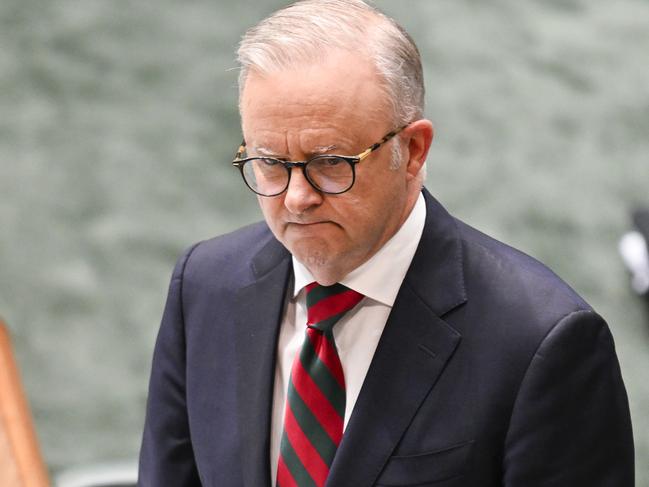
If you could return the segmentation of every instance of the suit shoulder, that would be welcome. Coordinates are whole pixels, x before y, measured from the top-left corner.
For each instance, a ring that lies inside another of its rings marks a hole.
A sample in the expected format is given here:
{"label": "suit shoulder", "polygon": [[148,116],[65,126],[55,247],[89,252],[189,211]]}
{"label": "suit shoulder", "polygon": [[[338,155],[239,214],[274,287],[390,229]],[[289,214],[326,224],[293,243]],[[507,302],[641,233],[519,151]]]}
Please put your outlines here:
{"label": "suit shoulder", "polygon": [[200,242],[195,249],[200,251],[200,255],[219,256],[226,258],[233,255],[241,256],[243,254],[255,255],[270,239],[274,238],[266,223],[262,221],[248,225],[225,234]]}
{"label": "suit shoulder", "polygon": [[519,318],[536,324],[544,329],[555,324],[565,316],[576,311],[592,311],[592,309],[577,292],[545,265],[534,258],[479,231],[456,219],[463,248],[464,265],[467,292],[485,305],[491,302],[491,308],[515,314],[520,314]]}
{"label": "suit shoulder", "polygon": [[187,278],[195,278],[203,276],[219,277],[225,279],[229,277],[243,280],[244,274],[248,273],[252,258],[266,246],[274,237],[265,222],[259,222],[241,228],[234,231],[199,242],[186,249],[176,265],[175,275],[181,273]]}

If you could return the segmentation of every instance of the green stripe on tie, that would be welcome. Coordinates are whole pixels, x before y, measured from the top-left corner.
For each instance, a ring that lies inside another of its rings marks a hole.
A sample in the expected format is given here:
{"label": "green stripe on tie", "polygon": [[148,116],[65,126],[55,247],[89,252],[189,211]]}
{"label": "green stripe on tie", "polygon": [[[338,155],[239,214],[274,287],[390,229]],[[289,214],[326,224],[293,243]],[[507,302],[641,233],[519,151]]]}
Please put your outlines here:
{"label": "green stripe on tie", "polygon": [[332,296],[338,294],[342,293],[348,290],[348,288],[341,284],[337,283],[331,286],[317,286],[309,292],[308,292],[306,297],[307,301],[307,307],[311,307],[318,303],[321,300]]}
{"label": "green stripe on tie", "polygon": [[289,385],[288,395],[293,415],[303,431],[308,431],[313,445],[327,465],[331,465],[337,449],[334,443],[294,388],[292,384]]}
{"label": "green stripe on tie", "polygon": [[282,457],[288,469],[297,483],[301,487],[317,487],[317,485],[301,462],[294,450],[285,432],[284,431],[281,441],[281,447]]}
{"label": "green stripe on tie", "polygon": [[304,368],[323,394],[327,397],[334,408],[342,418],[344,418],[345,408],[345,391],[331,373],[327,367],[317,356],[310,340],[307,339],[309,343],[305,343],[300,352],[300,359]]}

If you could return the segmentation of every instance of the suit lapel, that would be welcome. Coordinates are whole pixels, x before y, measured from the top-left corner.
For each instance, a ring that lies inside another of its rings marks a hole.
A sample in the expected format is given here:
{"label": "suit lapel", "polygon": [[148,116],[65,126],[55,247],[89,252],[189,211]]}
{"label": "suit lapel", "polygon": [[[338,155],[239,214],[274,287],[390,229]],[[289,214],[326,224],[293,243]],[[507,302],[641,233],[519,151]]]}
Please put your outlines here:
{"label": "suit lapel", "polygon": [[339,450],[335,458],[327,485],[363,487],[372,485],[393,451],[423,400],[431,390],[457,345],[460,339],[459,335],[433,314],[409,288],[402,287],[398,304],[394,307],[363,385]]}
{"label": "suit lapel", "polygon": [[466,301],[464,286],[461,244],[453,218],[424,190],[427,206],[426,223],[418,249],[397,297],[364,382],[327,481],[327,486],[369,487],[374,483],[423,401],[433,388],[460,341],[460,335],[442,319],[444,314]]}
{"label": "suit lapel", "polygon": [[237,348],[238,400],[238,412],[241,435],[242,466],[244,482],[247,487],[259,487],[270,486],[270,467],[269,463],[270,431],[277,337],[282,317],[291,265],[290,256],[276,240],[272,239],[253,261],[253,269],[257,280],[240,290],[235,303],[236,329],[235,347]]}

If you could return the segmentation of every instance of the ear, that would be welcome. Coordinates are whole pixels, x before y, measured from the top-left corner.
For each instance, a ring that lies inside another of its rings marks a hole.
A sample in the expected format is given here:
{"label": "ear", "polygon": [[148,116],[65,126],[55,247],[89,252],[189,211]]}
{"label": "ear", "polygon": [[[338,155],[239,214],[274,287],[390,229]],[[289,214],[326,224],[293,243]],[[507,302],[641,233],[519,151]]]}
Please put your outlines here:
{"label": "ear", "polygon": [[434,136],[434,129],[431,121],[426,119],[421,119],[412,123],[402,132],[404,141],[407,143],[408,150],[407,171],[409,180],[415,178],[418,174],[425,161]]}

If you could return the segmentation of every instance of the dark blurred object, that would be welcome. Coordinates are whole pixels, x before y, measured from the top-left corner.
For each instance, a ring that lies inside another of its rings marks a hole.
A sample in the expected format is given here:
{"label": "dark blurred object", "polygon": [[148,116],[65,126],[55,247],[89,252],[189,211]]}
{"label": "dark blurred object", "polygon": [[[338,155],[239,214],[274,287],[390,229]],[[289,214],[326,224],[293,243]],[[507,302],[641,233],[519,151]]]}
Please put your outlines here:
{"label": "dark blurred object", "polygon": [[642,296],[649,297],[649,208],[639,208],[632,211],[632,216],[633,230],[623,235],[619,244],[619,251],[626,266],[631,274],[631,284],[634,291]]}

